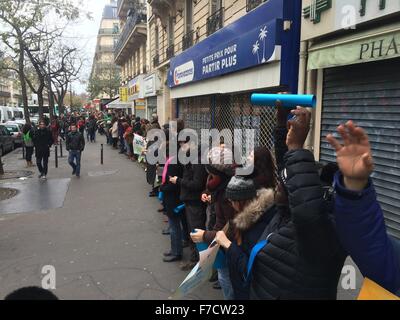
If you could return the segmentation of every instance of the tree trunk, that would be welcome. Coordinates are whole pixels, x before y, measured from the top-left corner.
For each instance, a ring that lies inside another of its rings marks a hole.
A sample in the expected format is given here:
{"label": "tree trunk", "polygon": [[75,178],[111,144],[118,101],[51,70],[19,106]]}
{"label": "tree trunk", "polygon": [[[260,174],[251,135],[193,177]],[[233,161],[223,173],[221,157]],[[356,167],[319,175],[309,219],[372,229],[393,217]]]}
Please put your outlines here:
{"label": "tree trunk", "polygon": [[37,96],[38,94],[38,103],[39,107],[38,108],[39,115],[39,119],[43,119],[44,115],[43,108],[44,99],[43,98],[43,93],[42,91],[38,91]]}
{"label": "tree trunk", "polygon": [[24,50],[22,36],[19,35],[18,39],[19,47],[19,71],[18,73],[21,86],[21,91],[23,104],[24,112],[25,119],[27,123],[30,123],[30,115],[28,107],[28,101],[27,90],[24,71]]}

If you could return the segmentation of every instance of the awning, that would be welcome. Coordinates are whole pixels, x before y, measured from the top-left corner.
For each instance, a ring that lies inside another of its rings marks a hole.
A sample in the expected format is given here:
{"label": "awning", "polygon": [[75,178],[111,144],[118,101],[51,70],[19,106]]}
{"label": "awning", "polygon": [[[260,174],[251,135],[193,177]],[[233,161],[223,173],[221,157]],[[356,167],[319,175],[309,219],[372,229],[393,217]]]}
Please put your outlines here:
{"label": "awning", "polygon": [[115,100],[106,105],[106,108],[109,109],[121,109],[132,108],[132,103],[128,102],[121,102],[119,98]]}
{"label": "awning", "polygon": [[319,43],[311,47],[309,51],[308,70],[318,69],[355,64],[400,57],[400,23],[398,23],[388,25],[378,28],[361,32],[354,32],[350,35],[325,42]]}

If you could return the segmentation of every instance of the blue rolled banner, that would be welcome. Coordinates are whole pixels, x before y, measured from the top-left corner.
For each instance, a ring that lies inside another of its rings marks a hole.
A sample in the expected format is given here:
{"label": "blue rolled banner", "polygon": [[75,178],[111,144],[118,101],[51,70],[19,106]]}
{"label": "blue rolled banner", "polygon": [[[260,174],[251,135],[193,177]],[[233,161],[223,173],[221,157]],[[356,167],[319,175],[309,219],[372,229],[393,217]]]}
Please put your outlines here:
{"label": "blue rolled banner", "polygon": [[285,94],[266,94],[256,93],[251,95],[251,103],[255,105],[266,106],[276,106],[277,101],[280,101],[283,107],[288,108],[295,108],[298,106],[309,107],[314,108],[316,105],[316,99],[315,95],[307,95]]}
{"label": "blue rolled banner", "polygon": [[164,198],[164,193],[160,191],[158,194],[158,198],[160,202],[162,202]]}
{"label": "blue rolled banner", "polygon": [[182,204],[180,205],[174,209],[174,211],[177,215],[178,214],[185,208],[185,204]]}
{"label": "blue rolled banner", "polygon": [[[216,259],[213,266],[216,269],[221,269],[226,267],[227,265],[226,257],[224,251],[221,249],[219,249],[217,254]],[[209,247],[207,243],[203,242],[199,243],[196,243],[196,247],[199,252],[205,250]],[[194,233],[197,231],[193,230],[192,233]]]}

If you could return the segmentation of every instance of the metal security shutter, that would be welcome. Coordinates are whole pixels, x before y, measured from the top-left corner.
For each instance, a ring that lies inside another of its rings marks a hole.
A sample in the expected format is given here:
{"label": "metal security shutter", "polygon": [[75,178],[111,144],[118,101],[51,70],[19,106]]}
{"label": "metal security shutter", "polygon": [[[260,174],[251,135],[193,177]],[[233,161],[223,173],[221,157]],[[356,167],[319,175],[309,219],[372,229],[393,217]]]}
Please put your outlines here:
{"label": "metal security shutter", "polygon": [[400,239],[400,121],[400,59],[393,59],[380,62],[376,62],[336,68],[326,69],[324,73],[323,105],[322,110],[321,140],[320,161],[335,161],[334,151],[326,142],[325,138],[328,133],[336,132],[337,125],[348,120],[353,120],[367,130],[372,146],[375,165],[375,169],[372,176],[381,206],[384,212],[388,231],[393,235]]}

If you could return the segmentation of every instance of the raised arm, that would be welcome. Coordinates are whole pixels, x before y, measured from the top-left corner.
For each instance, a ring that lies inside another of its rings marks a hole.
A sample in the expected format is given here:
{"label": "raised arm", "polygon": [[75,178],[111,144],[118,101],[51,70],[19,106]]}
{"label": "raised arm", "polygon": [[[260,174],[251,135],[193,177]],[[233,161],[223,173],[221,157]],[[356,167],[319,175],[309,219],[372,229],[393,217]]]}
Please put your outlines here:
{"label": "raised arm", "polygon": [[335,149],[337,156],[337,162],[341,172],[336,175],[335,180],[336,195],[335,200],[335,214],[338,234],[342,243],[357,265],[364,276],[369,278],[393,293],[399,293],[400,285],[400,246],[396,245],[395,240],[390,237],[387,232],[382,211],[377,199],[372,181],[369,177],[373,170],[373,162],[370,144],[366,133],[362,128],[355,126],[351,120],[344,125],[340,125],[337,130],[343,139],[343,146],[331,135],[327,135],[327,140]]}

